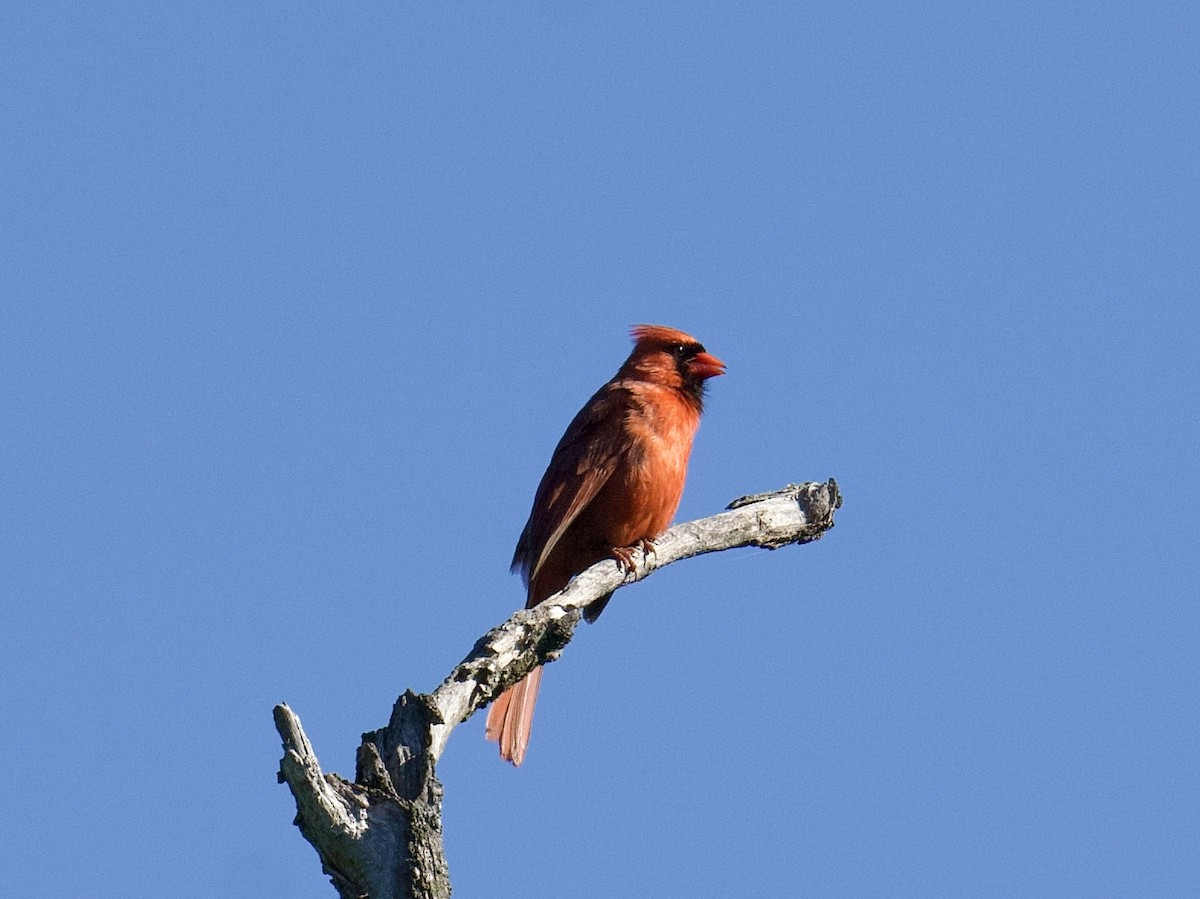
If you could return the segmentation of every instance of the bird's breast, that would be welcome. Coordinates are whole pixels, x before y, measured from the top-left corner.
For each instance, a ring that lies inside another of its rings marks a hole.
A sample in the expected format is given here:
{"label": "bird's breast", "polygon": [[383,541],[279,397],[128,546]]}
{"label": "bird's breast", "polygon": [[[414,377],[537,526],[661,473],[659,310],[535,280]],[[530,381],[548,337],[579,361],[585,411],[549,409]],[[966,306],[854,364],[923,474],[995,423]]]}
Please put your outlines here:
{"label": "bird's breast", "polygon": [[694,437],[698,424],[698,415],[666,391],[659,395],[653,394],[632,409],[624,423],[629,446],[626,464],[616,471],[596,503],[597,519],[610,546],[628,546],[641,539],[652,539],[667,528],[679,504],[685,484],[687,468]]}

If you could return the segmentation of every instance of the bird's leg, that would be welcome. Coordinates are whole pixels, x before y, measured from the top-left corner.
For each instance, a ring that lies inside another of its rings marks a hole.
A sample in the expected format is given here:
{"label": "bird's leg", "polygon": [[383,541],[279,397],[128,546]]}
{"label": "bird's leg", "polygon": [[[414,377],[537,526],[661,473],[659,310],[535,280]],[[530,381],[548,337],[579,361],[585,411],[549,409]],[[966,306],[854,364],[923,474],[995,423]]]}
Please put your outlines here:
{"label": "bird's leg", "polygon": [[631,545],[626,547],[614,547],[610,552],[627,576],[636,572],[636,565],[633,560],[633,550],[640,550],[645,558],[656,552],[656,546],[650,538],[640,538]]}

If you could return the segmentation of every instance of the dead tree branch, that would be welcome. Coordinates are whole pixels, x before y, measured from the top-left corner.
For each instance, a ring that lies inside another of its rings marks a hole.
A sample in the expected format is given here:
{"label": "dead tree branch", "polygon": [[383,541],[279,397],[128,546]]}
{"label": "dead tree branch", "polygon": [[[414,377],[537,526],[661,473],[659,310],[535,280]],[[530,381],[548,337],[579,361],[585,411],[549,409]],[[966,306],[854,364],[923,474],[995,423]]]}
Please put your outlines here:
{"label": "dead tree branch", "polygon": [[833,514],[842,501],[835,481],[809,483],[736,499],[724,513],[675,526],[656,540],[654,552],[634,555],[635,570],[627,575],[614,560],[599,562],[572,580],[566,588],[532,609],[519,611],[479,639],[469,654],[430,695],[407,691],[396,702],[387,727],[364,734],[358,752],[355,782],[323,772],[297,715],[283,703],[274,709],[275,723],[284,745],[278,780],[289,785],[298,807],[296,824],[315,849],[342,899],[445,899],[451,893],[442,840],[441,817],[442,788],[434,770],[453,729],[538,665],[556,660],[572,637],[585,607],[593,601],[668,564],[697,555],[743,546],[773,548],[815,541],[834,525]]}

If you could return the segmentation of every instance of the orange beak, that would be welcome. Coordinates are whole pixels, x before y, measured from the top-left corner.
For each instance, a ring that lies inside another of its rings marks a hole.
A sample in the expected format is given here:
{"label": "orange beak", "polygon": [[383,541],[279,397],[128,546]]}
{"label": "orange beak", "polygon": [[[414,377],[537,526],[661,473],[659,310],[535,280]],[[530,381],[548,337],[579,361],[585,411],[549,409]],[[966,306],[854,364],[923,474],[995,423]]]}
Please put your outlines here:
{"label": "orange beak", "polygon": [[706,352],[701,352],[691,359],[688,370],[695,376],[702,380],[725,374],[725,364],[718,358]]}

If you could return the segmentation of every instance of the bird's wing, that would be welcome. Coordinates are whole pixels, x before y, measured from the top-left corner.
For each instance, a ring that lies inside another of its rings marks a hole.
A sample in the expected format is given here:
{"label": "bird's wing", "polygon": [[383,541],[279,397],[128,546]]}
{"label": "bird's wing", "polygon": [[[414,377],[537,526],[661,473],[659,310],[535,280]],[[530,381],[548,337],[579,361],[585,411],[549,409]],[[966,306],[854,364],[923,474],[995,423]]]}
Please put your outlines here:
{"label": "bird's wing", "polygon": [[563,534],[584,508],[591,502],[631,450],[625,422],[634,401],[629,391],[610,383],[595,394],[573,419],[556,448],[536,493],[531,513],[517,545],[512,564],[512,570],[521,570],[527,585],[533,580]]}

